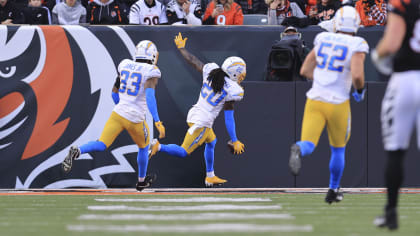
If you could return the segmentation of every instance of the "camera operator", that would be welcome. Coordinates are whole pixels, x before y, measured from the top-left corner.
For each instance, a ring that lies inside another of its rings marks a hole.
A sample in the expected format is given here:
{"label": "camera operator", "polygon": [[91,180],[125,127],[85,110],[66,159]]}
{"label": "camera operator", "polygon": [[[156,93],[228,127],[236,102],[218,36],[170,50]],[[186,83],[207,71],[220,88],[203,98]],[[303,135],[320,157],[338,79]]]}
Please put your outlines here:
{"label": "camera operator", "polygon": [[306,79],[299,75],[299,71],[302,64],[306,56],[310,50],[306,47],[301,34],[295,27],[289,25],[280,35],[280,40],[276,41],[272,46],[271,50],[269,54],[265,78],[265,80],[270,81],[302,81]]}

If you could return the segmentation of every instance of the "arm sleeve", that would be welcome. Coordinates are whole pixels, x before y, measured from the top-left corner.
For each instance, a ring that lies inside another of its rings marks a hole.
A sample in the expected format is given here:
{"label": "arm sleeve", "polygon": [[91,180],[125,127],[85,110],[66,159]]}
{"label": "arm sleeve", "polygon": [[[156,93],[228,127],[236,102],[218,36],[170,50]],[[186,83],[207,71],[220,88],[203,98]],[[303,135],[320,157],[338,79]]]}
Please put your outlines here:
{"label": "arm sleeve", "polygon": [[275,10],[268,8],[267,14],[268,16],[268,25],[278,25],[277,15],[276,14],[276,10]]}
{"label": "arm sleeve", "polygon": [[159,18],[159,24],[168,24],[168,19],[166,13],[166,8],[162,3],[161,14]]}
{"label": "arm sleeve", "polygon": [[207,6],[203,19],[203,25],[214,25],[215,23],[215,17],[214,19],[211,15],[214,8],[214,3],[212,2],[210,2]]}
{"label": "arm sleeve", "polygon": [[292,2],[291,4],[293,11],[293,16],[295,16],[299,18],[305,18],[306,16],[302,11],[299,6],[295,3]]}
{"label": "arm sleeve", "polygon": [[236,127],[234,117],[234,110],[226,110],[224,111],[225,119],[225,125],[228,133],[230,137],[232,142],[236,142],[237,141],[236,132]]}
{"label": "arm sleeve", "polygon": [[154,120],[156,122],[160,121],[157,109],[157,105],[155,97],[155,89],[151,88],[146,88],[146,100],[148,108],[150,112],[151,113]]}
{"label": "arm sleeve", "polygon": [[234,25],[243,25],[243,15],[242,8],[237,4],[235,4],[236,14],[235,12],[234,21]]}
{"label": "arm sleeve", "polygon": [[193,25],[202,25],[201,19],[198,18],[190,11],[188,15],[186,17],[187,23]]}
{"label": "arm sleeve", "polygon": [[137,4],[133,4],[130,9],[129,16],[129,24],[140,24],[140,18],[138,14],[139,10],[140,10],[138,5]]}

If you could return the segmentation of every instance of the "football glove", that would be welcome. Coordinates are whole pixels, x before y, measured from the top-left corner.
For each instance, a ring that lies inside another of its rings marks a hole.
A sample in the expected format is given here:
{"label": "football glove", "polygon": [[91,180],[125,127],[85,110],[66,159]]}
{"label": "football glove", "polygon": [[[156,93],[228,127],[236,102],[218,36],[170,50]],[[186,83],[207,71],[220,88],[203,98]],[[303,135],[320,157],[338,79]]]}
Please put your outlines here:
{"label": "football glove", "polygon": [[183,40],[182,35],[179,31],[179,34],[176,36],[175,37],[174,41],[177,47],[177,48],[181,49],[179,48],[185,48],[186,42],[188,38],[186,36]]}
{"label": "football glove", "polygon": [[353,97],[356,102],[360,102],[364,100],[364,98],[366,90],[364,87],[361,91],[359,90],[355,90],[352,94]]}
{"label": "football glove", "polygon": [[392,64],[393,60],[393,56],[388,56],[379,58],[379,57],[375,49],[374,48],[371,52],[371,59],[373,63],[379,72],[385,75],[389,75],[393,72],[393,68]]}
{"label": "football glove", "polygon": [[161,139],[165,137],[165,127],[164,127],[162,122],[160,121],[154,123],[157,130],[158,130],[159,134],[159,139]]}
{"label": "football glove", "polygon": [[242,154],[244,151],[244,144],[238,140],[234,142],[229,141],[230,143],[231,152],[234,154]]}

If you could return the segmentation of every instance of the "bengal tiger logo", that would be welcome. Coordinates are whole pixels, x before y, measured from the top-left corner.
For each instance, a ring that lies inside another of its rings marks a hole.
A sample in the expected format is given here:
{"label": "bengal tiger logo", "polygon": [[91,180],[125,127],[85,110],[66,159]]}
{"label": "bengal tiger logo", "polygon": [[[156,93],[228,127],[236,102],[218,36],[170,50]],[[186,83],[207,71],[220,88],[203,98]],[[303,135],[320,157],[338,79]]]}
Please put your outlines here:
{"label": "bengal tiger logo", "polygon": [[[74,175],[66,176],[60,172],[59,165],[63,159],[69,146],[75,142],[83,142],[98,138],[102,128],[112,109],[112,101],[106,92],[111,90],[116,74],[116,66],[122,59],[131,57],[130,48],[134,53],[134,45],[129,39],[126,43],[118,35],[122,30],[116,29],[109,33],[119,39],[122,46],[112,46],[94,35],[89,29],[78,26],[55,26],[41,27],[35,26],[13,27],[0,26],[0,188],[23,188],[64,187],[83,186],[79,179],[90,179],[89,170],[121,162],[109,157],[110,163],[93,161],[84,168],[85,172],[76,171]],[[103,155],[114,156],[109,152]],[[78,180],[73,184],[72,179]]]}

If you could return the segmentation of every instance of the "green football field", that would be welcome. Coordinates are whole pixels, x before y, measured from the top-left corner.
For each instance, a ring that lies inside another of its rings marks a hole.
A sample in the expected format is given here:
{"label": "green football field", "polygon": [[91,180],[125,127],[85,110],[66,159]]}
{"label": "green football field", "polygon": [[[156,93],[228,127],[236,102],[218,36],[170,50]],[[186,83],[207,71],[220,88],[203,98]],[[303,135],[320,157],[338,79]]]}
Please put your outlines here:
{"label": "green football field", "polygon": [[396,232],[375,228],[372,223],[375,216],[381,214],[385,198],[384,193],[345,193],[343,202],[329,205],[324,202],[325,193],[274,193],[270,192],[252,193],[194,193],[186,194],[181,192],[161,193],[119,194],[115,192],[111,195],[90,193],[77,195],[47,192],[39,195],[13,194],[0,194],[0,235],[107,235],[273,235],[332,235],[336,236],[381,235],[420,235],[420,194],[407,193],[401,194],[399,211],[400,229]]}

